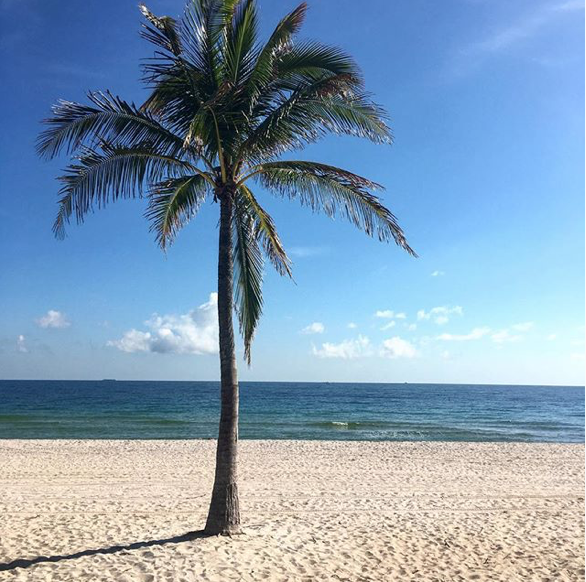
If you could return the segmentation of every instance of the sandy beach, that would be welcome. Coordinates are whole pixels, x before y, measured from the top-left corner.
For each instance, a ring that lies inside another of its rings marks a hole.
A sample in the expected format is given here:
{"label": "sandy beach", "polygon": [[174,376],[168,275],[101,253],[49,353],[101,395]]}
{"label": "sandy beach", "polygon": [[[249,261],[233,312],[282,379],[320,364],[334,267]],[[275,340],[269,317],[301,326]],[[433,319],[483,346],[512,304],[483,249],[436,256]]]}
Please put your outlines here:
{"label": "sandy beach", "polygon": [[0,440],[0,581],[113,581],[125,582],[257,580],[436,581],[486,580],[555,582],[584,580],[584,445],[533,444],[292,441],[242,441],[240,471],[244,534],[231,538],[205,538],[193,533],[204,525],[213,471],[214,441],[80,441]]}

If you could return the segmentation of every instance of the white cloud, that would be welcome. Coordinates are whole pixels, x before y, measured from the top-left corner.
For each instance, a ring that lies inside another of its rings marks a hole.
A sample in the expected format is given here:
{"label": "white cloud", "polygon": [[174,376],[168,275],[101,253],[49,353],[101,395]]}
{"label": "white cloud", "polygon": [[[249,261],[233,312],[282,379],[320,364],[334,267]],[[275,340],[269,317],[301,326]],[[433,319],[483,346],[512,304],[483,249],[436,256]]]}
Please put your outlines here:
{"label": "white cloud", "polygon": [[131,353],[134,352],[142,352],[157,351],[152,349],[153,335],[149,332],[144,332],[134,329],[125,332],[121,339],[108,341],[107,345],[115,347],[122,351]]}
{"label": "white cloud", "polygon": [[524,322],[522,323],[516,324],[511,326],[512,329],[516,331],[523,332],[524,332],[528,331],[534,327],[534,323],[532,322]]}
{"label": "white cloud", "polygon": [[356,329],[358,327],[356,323],[352,322],[349,322],[347,326],[350,329]]}
{"label": "white cloud", "polygon": [[25,336],[21,334],[21,335],[18,336],[16,344],[17,346],[17,350],[22,353],[26,353],[28,352],[28,348],[26,347],[26,343]]}
{"label": "white cloud", "polygon": [[531,14],[520,20],[514,24],[498,31],[471,47],[476,50],[483,52],[498,52],[518,42],[534,35],[538,32],[546,25],[550,23],[552,19],[556,14],[580,10],[584,10],[584,2],[581,0],[576,1],[568,1],[555,4],[549,3],[541,6]]}
{"label": "white cloud", "polygon": [[357,339],[349,340],[345,340],[338,344],[328,343],[323,343],[320,348],[312,347],[312,354],[320,358],[329,358],[352,359],[371,355],[372,351],[369,338],[359,335]]}
{"label": "white cloud", "polygon": [[522,336],[512,334],[506,329],[494,333],[491,336],[492,341],[499,344],[509,342],[514,342],[522,340]]}
{"label": "white cloud", "polygon": [[402,312],[395,313],[393,310],[379,310],[375,312],[375,317],[385,319],[406,319],[406,314]]}
{"label": "white cloud", "polygon": [[218,345],[217,293],[211,293],[208,302],[185,314],[160,316],[156,314],[144,323],[151,331],[141,331],[134,329],[127,331],[120,340],[110,340],[107,344],[125,352],[149,352],[204,355],[217,353]]}
{"label": "white cloud", "polygon": [[381,327],[381,331],[385,331],[389,329],[394,327],[396,324],[397,323],[393,320],[392,320]]}
{"label": "white cloud", "polygon": [[437,339],[443,341],[467,341],[476,340],[480,339],[485,336],[491,332],[490,328],[486,327],[481,327],[479,328],[474,328],[470,333],[462,335],[457,335],[445,333],[438,336],[437,335]]}
{"label": "white cloud", "polygon": [[436,270],[431,273],[432,278],[433,277],[444,276],[445,274],[445,272],[444,271]]}
{"label": "white cloud", "polygon": [[416,323],[413,323],[409,324],[405,324],[405,328],[409,331],[414,331],[417,329],[417,325]]}
{"label": "white cloud", "polygon": [[394,311],[390,310],[377,310],[375,314],[375,317],[380,318],[393,318],[394,316]]}
{"label": "white cloud", "polygon": [[[474,328],[470,333],[461,335],[444,333],[435,338],[442,341],[465,341],[478,340],[488,335],[495,344],[500,344],[519,341],[523,339],[521,333],[530,330],[534,326],[533,322],[525,322],[513,325],[507,328],[495,331],[488,327],[482,327]],[[437,321],[437,323],[442,323]]]}
{"label": "white cloud", "polygon": [[64,328],[70,326],[70,323],[64,313],[54,310],[49,310],[45,315],[36,320],[37,325],[43,328]]}
{"label": "white cloud", "polygon": [[449,360],[451,357],[451,355],[449,351],[448,350],[444,350],[441,355],[442,359],[447,360]]}
{"label": "white cloud", "polygon": [[319,322],[314,322],[302,329],[300,333],[307,334],[319,334],[324,333],[325,329],[323,323]]}
{"label": "white cloud", "polygon": [[449,321],[451,315],[456,315],[463,316],[463,308],[460,306],[449,307],[451,306],[438,306],[433,308],[428,312],[422,309],[417,312],[417,321],[433,320],[437,325],[443,325]]}
{"label": "white cloud", "polygon": [[518,44],[537,35],[559,16],[584,9],[584,0],[571,0],[557,3],[551,2],[544,3],[537,7],[533,12],[522,17],[512,24],[495,30],[484,38],[461,49],[454,64],[457,71],[462,72],[480,63],[485,59],[493,55],[501,54]]}
{"label": "white cloud", "polygon": [[397,336],[383,341],[382,345],[381,356],[393,359],[402,358],[414,358],[417,354],[417,349],[408,341]]}
{"label": "white cloud", "polygon": [[551,333],[553,334],[549,334],[546,338],[548,341],[552,341],[557,339],[557,334],[555,333]]}
{"label": "white cloud", "polygon": [[506,329],[499,330],[491,335],[492,341],[498,344],[513,342],[521,341],[524,337],[520,334],[531,330],[534,326],[534,322],[523,322],[521,323],[515,324]]}

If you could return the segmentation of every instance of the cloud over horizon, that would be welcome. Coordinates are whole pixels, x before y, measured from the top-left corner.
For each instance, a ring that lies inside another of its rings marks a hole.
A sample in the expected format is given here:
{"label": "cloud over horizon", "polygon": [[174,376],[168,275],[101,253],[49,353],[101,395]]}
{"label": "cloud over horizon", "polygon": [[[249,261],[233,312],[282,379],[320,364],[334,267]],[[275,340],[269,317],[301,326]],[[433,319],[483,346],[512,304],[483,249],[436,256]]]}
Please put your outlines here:
{"label": "cloud over horizon", "polygon": [[412,343],[397,336],[385,340],[375,349],[368,337],[360,335],[354,339],[346,339],[339,343],[333,343],[327,342],[322,344],[320,348],[312,345],[312,353],[319,358],[336,358],[345,360],[376,356],[392,359],[403,358],[412,358],[419,355],[415,347]]}
{"label": "cloud over horizon", "polygon": [[375,317],[383,319],[406,319],[407,315],[403,312],[399,312],[397,313],[392,310],[377,310],[375,313]]}
{"label": "cloud over horizon", "polygon": [[350,340],[345,340],[337,344],[327,342],[322,344],[321,348],[312,347],[312,354],[320,358],[330,358],[351,359],[371,355],[372,351],[369,338],[361,335],[356,339]]}
{"label": "cloud over horizon", "polygon": [[25,335],[20,334],[17,338],[16,347],[17,345],[17,350],[22,353],[28,353],[28,349],[26,345]]}
{"label": "cloud over horizon", "polygon": [[300,333],[305,334],[320,334],[324,333],[325,329],[325,327],[323,323],[319,322],[313,322],[301,330]]}
{"label": "cloud over horizon", "polygon": [[403,358],[415,358],[418,354],[416,348],[412,343],[397,336],[396,336],[383,341],[381,351],[381,356],[392,359]]}
{"label": "cloud over horizon", "polygon": [[65,314],[59,311],[55,310],[49,310],[45,315],[35,320],[38,326],[42,328],[65,328],[71,325]]}
{"label": "cloud over horizon", "polygon": [[144,352],[204,355],[218,353],[218,341],[217,293],[211,293],[208,302],[201,305],[185,314],[175,315],[162,315],[155,314],[144,323],[151,331],[143,331],[132,329],[124,333],[123,337],[117,340],[108,341],[107,345],[128,353]]}
{"label": "cloud over horizon", "polygon": [[498,330],[494,330],[487,326],[474,328],[469,334],[454,334],[444,333],[436,337],[437,340],[444,341],[471,341],[480,339],[489,336],[492,342],[498,344],[521,341],[524,337],[522,334],[532,329],[534,325],[533,322],[522,322],[524,323],[514,324],[509,327]]}
{"label": "cloud over horizon", "polygon": [[487,327],[479,327],[473,329],[470,333],[466,334],[453,334],[445,333],[438,336],[437,335],[437,339],[443,341],[469,341],[476,340],[480,339],[490,333],[491,329]]}
{"label": "cloud over horizon", "polygon": [[432,308],[428,313],[423,309],[417,312],[417,321],[433,320],[437,325],[443,325],[449,321],[451,315],[456,315],[463,316],[463,308],[460,306],[448,307],[450,306],[439,306]]}

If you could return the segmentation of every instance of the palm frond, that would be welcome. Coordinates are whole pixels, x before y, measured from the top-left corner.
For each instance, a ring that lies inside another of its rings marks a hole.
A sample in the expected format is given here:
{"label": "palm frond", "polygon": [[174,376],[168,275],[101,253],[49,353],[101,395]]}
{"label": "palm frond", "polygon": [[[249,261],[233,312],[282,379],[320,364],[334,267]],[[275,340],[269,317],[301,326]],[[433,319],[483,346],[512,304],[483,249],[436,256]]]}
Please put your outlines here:
{"label": "palm frond", "polygon": [[269,214],[261,207],[253,193],[245,184],[241,184],[238,189],[236,200],[237,205],[243,206],[247,213],[253,218],[255,225],[256,235],[263,248],[266,255],[273,265],[276,271],[281,275],[286,275],[292,278],[291,263],[282,244],[277,232],[273,221]]}
{"label": "palm frond", "polygon": [[234,280],[235,290],[234,297],[240,325],[240,331],[244,341],[245,353],[245,359],[250,366],[251,360],[251,346],[255,331],[262,312],[263,301],[262,292],[263,257],[257,239],[254,218],[241,206],[236,206],[233,219],[234,237]]}
{"label": "palm frond", "polygon": [[149,194],[149,204],[145,214],[151,223],[150,231],[155,233],[157,242],[163,250],[172,243],[178,232],[197,212],[210,190],[210,186],[203,175],[197,174],[168,179],[154,185]]}
{"label": "palm frond", "polygon": [[237,7],[230,22],[226,28],[226,37],[224,49],[224,55],[225,79],[230,79],[235,86],[239,85],[241,78],[249,76],[253,67],[257,53],[255,48],[258,32],[258,18],[255,0],[243,0]]}
{"label": "palm frond", "polygon": [[367,94],[361,93],[359,94],[326,96],[321,99],[309,100],[306,107],[309,112],[316,117],[328,132],[366,138],[375,143],[382,144],[389,144],[393,141],[390,129],[385,123],[386,113],[384,109],[370,100]]}
{"label": "palm frond", "polygon": [[336,47],[326,45],[313,41],[305,41],[296,44],[287,51],[283,51],[276,64],[275,77],[281,80],[293,75],[317,74],[322,75],[351,75],[358,87],[363,83],[361,72],[354,59],[342,50]]}
{"label": "palm frond", "polygon": [[152,89],[152,93],[139,109],[159,116],[171,130],[180,135],[185,135],[192,118],[200,111],[202,104],[216,88],[215,78],[208,75],[209,71],[200,63],[193,63],[183,48],[181,37],[185,30],[185,22],[180,26],[175,20],[166,16],[158,17],[153,14],[143,5],[138,5],[142,13],[153,26],[143,25],[142,37],[163,49],[158,51],[142,65],[143,81]]}
{"label": "palm frond", "polygon": [[[313,42],[293,43],[293,32],[287,42],[283,42],[267,57],[264,48],[258,59],[255,73],[250,82],[250,119],[259,119],[271,113],[275,106],[294,93],[315,83],[333,77],[343,77],[346,91],[350,89],[358,91],[362,90],[363,80],[359,69],[353,59],[338,48]],[[293,14],[298,18],[303,17],[304,11],[299,14]]]}
{"label": "palm frond", "polygon": [[53,158],[64,148],[68,154],[84,145],[90,146],[100,142],[107,141],[130,147],[136,143],[149,141],[153,148],[168,155],[178,155],[183,147],[183,141],[165,128],[152,116],[108,92],[104,93],[97,92],[87,95],[94,106],[61,100],[53,107],[53,116],[43,121],[49,127],[40,134],[37,143],[37,151],[42,157]]}
{"label": "palm frond", "polygon": [[144,17],[150,22],[151,25],[143,24],[143,31],[140,32],[141,36],[150,42],[176,56],[180,54],[182,49],[178,29],[178,24],[174,18],[167,16],[157,17],[141,2],[139,8]]}
{"label": "palm frond", "polygon": [[390,130],[384,121],[385,113],[383,109],[370,101],[366,94],[356,92],[355,81],[352,75],[341,74],[319,79],[309,84],[303,84],[287,98],[283,98],[272,110],[250,133],[241,145],[239,157],[247,157],[261,161],[272,158],[286,151],[303,148],[306,144],[314,142],[327,133],[344,134],[367,138],[376,143],[387,143],[391,141]]}
{"label": "palm frond", "polygon": [[96,205],[100,208],[119,198],[141,197],[145,182],[159,179],[163,176],[183,173],[193,168],[190,164],[172,157],[157,153],[150,143],[138,144],[134,147],[129,148],[110,145],[103,143],[101,151],[89,148],[83,148],[82,153],[67,169],[65,174],[58,179],[63,183],[60,191],[59,212],[52,229],[59,239],[65,236],[65,226],[69,222],[71,215],[75,214],[78,223],[82,223],[86,214]]}
{"label": "palm frond", "polygon": [[380,241],[394,240],[396,244],[412,255],[417,255],[408,244],[395,216],[383,205],[380,199],[368,191],[383,187],[367,179],[337,167],[306,161],[283,161],[262,164],[253,169],[255,177],[267,188],[289,198],[298,198],[302,204],[310,207],[314,212],[321,211],[334,218],[340,211],[350,222],[370,236],[376,235]]}
{"label": "palm frond", "polygon": [[[151,93],[142,105],[140,110],[156,116],[177,136],[185,136],[189,130],[194,118],[202,113],[202,106],[206,99],[205,88],[201,87],[202,74],[179,64],[175,67],[171,67],[166,75],[154,81]],[[202,135],[198,143],[191,138],[188,142],[200,153],[206,137]]]}
{"label": "palm frond", "polygon": [[211,90],[215,90],[221,81],[221,68],[219,40],[223,31],[227,12],[231,11],[234,0],[190,0],[187,5],[181,22],[181,37],[183,41],[183,56],[206,76]]}
{"label": "palm frond", "polygon": [[307,9],[307,4],[304,2],[281,20],[260,52],[257,58],[254,69],[250,78],[250,84],[253,91],[259,91],[262,87],[266,86],[273,76],[275,62],[284,50],[292,48],[290,46],[292,38],[302,25]]}

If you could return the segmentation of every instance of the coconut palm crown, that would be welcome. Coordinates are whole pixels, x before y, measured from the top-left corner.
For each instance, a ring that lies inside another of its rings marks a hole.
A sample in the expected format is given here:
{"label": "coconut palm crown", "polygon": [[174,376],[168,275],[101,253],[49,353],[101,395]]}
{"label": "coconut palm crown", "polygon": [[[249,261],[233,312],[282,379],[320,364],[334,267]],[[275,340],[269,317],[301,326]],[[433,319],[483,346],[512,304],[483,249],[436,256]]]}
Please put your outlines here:
{"label": "coconut palm crown", "polygon": [[239,520],[235,470],[238,402],[232,314],[235,305],[243,338],[246,360],[250,363],[252,341],[262,310],[262,279],[264,259],[268,259],[281,275],[291,275],[291,265],[271,218],[261,205],[256,188],[290,199],[333,217],[340,214],[366,233],[383,241],[393,241],[414,256],[395,217],[372,192],[382,186],[347,170],[313,161],[278,159],[286,152],[296,151],[330,133],[353,135],[383,144],[392,142],[384,110],[370,99],[355,61],[340,49],[295,38],[307,13],[305,2],[282,19],[264,45],[258,39],[258,12],[255,0],[191,0],[181,19],[154,15],[144,4],[139,6],[145,21],[140,35],[156,47],[155,55],[142,66],[149,96],[139,108],[106,91],[88,93],[89,105],[59,100],[38,141],[38,153],[49,159],[63,151],[74,156],[61,181],[58,215],[53,226],[56,237],[63,237],[72,216],[80,223],[89,212],[119,198],[147,197],[146,215],[159,245],[165,249],[207,199],[219,205],[220,223],[218,283],[222,404],[215,484],[207,530],[212,533],[230,533],[238,530]]}

